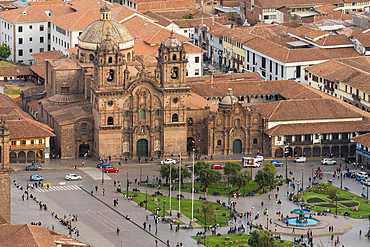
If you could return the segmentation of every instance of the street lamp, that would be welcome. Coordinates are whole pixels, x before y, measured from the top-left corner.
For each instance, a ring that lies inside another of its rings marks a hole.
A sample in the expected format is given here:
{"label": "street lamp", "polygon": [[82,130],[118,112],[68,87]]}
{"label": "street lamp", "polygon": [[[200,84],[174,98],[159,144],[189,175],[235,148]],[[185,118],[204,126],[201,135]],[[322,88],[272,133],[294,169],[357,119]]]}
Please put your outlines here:
{"label": "street lamp", "polygon": [[288,152],[289,143],[287,143],[284,147],[285,149],[284,154],[285,152],[286,162],[286,183],[289,184],[288,181],[288,167],[287,158],[289,151]]}
{"label": "street lamp", "polygon": [[269,218],[267,216],[267,230],[269,230],[269,225],[268,227],[269,222]]}
{"label": "street lamp", "polygon": [[206,213],[207,207],[205,204],[205,211],[204,209],[205,215],[205,221],[204,236],[204,244],[205,242],[204,246],[206,246],[206,231],[207,227],[206,220]]}
{"label": "street lamp", "polygon": [[341,184],[340,188],[342,189],[342,169],[340,173],[341,180]]}
{"label": "street lamp", "polygon": [[215,209],[215,225],[217,221],[216,218],[217,220],[217,214]]}
{"label": "street lamp", "polygon": [[337,213],[337,206],[338,198],[338,194],[336,194],[336,218],[338,214]]}
{"label": "street lamp", "polygon": [[129,185],[129,180],[128,171],[129,171],[127,168],[127,198],[129,195],[128,189]]}
{"label": "street lamp", "polygon": [[[369,184],[367,187],[367,201],[369,199],[368,196],[369,192],[368,194]],[[370,219],[369,220],[370,222]]]}
{"label": "street lamp", "polygon": [[194,201],[194,164],[195,166],[194,161],[195,150],[193,147],[193,159],[192,174],[192,204],[191,215],[191,219],[193,223],[193,214],[194,208],[193,210],[194,204],[193,205]]}
{"label": "street lamp", "polygon": [[147,210],[147,186],[146,188],[146,197],[145,206],[145,210]]}
{"label": "street lamp", "polygon": [[302,192],[303,190],[303,180],[304,182],[303,178],[304,174],[304,170],[302,168]]}
{"label": "street lamp", "polygon": [[163,199],[164,203],[163,216],[164,218],[165,216],[165,207],[166,203],[165,199]]}

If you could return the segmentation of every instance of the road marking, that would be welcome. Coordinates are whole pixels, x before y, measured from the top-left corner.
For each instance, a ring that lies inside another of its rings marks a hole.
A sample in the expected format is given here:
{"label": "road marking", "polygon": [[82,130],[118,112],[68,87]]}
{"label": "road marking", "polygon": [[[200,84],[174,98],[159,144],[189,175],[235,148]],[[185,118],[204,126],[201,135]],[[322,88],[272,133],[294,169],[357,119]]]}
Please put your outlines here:
{"label": "road marking", "polygon": [[[84,168],[83,171],[93,179],[96,180],[102,180],[102,173],[100,169],[94,168]],[[104,174],[104,180],[112,180],[110,176],[105,173]]]}
{"label": "road marking", "polygon": [[68,185],[66,186],[50,186],[49,189],[45,187],[43,188],[35,188],[36,191],[41,192],[56,192],[60,191],[75,190],[81,190],[81,188],[79,186],[75,185]]}
{"label": "road marking", "polygon": [[[113,231],[117,229],[116,228],[118,225],[120,228],[120,230],[125,230],[123,231],[127,230],[124,228],[119,224],[118,224],[113,220],[112,220],[103,214],[99,211],[94,212],[89,209],[89,212],[86,214],[88,214],[100,223],[107,227],[108,228]],[[107,224],[105,224],[101,221],[103,221]]]}

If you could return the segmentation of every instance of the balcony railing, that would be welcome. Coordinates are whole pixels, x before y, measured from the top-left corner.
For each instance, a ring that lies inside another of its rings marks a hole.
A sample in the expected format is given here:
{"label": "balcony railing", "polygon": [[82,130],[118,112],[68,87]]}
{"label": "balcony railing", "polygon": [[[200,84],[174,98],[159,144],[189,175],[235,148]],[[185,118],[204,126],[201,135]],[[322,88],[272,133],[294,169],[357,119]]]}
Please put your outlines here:
{"label": "balcony railing", "polygon": [[352,95],[353,100],[360,100],[360,99],[359,95],[353,94]]}
{"label": "balcony railing", "polygon": [[326,85],[324,87],[326,90],[334,92],[334,88],[330,87]]}
{"label": "balcony railing", "polygon": [[26,150],[40,149],[44,149],[46,147],[45,144],[40,144],[42,145],[38,144],[37,145],[35,144],[30,144],[28,145],[25,144],[21,145],[11,145],[10,149],[11,151]]}

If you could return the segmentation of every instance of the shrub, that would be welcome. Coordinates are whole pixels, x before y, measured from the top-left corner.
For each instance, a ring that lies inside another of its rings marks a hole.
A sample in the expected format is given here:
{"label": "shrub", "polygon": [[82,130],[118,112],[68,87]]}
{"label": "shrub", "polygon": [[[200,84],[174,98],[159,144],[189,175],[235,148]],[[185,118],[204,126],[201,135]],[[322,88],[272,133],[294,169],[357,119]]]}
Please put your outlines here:
{"label": "shrub", "polygon": [[222,216],[226,216],[226,213],[222,213]]}
{"label": "shrub", "polygon": [[220,207],[217,207],[216,210],[220,210]]}
{"label": "shrub", "polygon": [[135,192],[134,197],[138,197],[138,193],[136,193]]}
{"label": "shrub", "polygon": [[219,247],[219,244],[216,244],[216,247]]}
{"label": "shrub", "polygon": [[148,200],[144,200],[143,203],[146,203],[147,201]]}
{"label": "shrub", "polygon": [[222,236],[221,233],[217,233],[217,236]]}

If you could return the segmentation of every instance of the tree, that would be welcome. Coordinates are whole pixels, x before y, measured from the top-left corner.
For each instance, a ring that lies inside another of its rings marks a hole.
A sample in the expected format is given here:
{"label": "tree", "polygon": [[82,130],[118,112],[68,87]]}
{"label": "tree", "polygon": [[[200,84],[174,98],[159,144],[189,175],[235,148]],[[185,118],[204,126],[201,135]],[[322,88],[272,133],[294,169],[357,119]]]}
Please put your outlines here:
{"label": "tree", "polygon": [[239,187],[238,190],[242,187],[246,186],[251,179],[252,181],[252,177],[249,171],[245,171],[245,172],[238,171],[238,172],[231,175],[230,174],[229,181],[230,183]]}
{"label": "tree", "polygon": [[[188,168],[187,168],[183,166],[181,166],[181,181],[182,183],[184,178],[189,178],[191,177],[191,173]],[[179,169],[176,169],[177,171],[176,175],[178,176],[175,178],[178,178],[179,174]]]}
{"label": "tree", "polygon": [[209,164],[205,163],[207,162],[202,161],[198,161],[194,166],[194,173],[196,176],[200,176],[200,175],[202,171],[203,170],[209,168]]}
{"label": "tree", "polygon": [[[166,179],[166,182],[167,184],[170,177],[170,173],[171,171],[171,179],[173,180],[177,178],[178,178],[178,171],[177,167],[173,164],[162,164],[160,170],[161,177]],[[171,166],[171,170],[170,171],[170,166]]]}
{"label": "tree", "polygon": [[263,170],[258,170],[258,171],[255,177],[255,182],[260,186],[271,186],[273,184],[274,180],[274,173],[270,170],[265,171]]}
{"label": "tree", "polygon": [[207,221],[207,223],[208,221],[210,226],[214,220],[214,212],[215,210],[213,208],[213,204],[210,202],[206,201],[202,204],[201,209],[202,213],[207,215],[206,216]]}
{"label": "tree", "polygon": [[248,240],[248,245],[252,247],[268,246],[271,247],[277,247],[277,245],[276,241],[273,236],[271,236],[270,232],[266,230],[262,231],[254,230],[251,235],[251,236]]}
{"label": "tree", "polygon": [[0,56],[2,59],[6,59],[11,55],[11,51],[9,45],[5,42],[4,41],[0,47]]}
{"label": "tree", "polygon": [[225,165],[224,170],[224,174],[228,175],[229,176],[233,174],[235,174],[240,171],[241,171],[242,167],[239,163],[231,162],[226,162]]}
{"label": "tree", "polygon": [[327,193],[329,198],[330,198],[333,202],[337,194],[337,189],[336,189],[332,187],[331,187],[327,189]]}
{"label": "tree", "polygon": [[203,169],[200,174],[199,178],[201,183],[207,188],[211,183],[215,183],[220,181],[222,176],[220,172],[215,170],[213,170],[209,168],[205,169]]}
{"label": "tree", "polygon": [[274,178],[276,175],[277,171],[275,165],[271,163],[267,163],[263,169],[264,171],[268,171],[269,170],[273,172],[274,174]]}
{"label": "tree", "polygon": [[194,19],[194,18],[191,14],[187,14],[185,15],[180,19]]}

